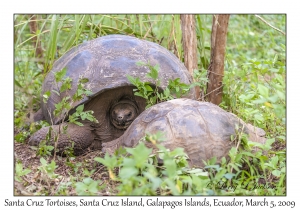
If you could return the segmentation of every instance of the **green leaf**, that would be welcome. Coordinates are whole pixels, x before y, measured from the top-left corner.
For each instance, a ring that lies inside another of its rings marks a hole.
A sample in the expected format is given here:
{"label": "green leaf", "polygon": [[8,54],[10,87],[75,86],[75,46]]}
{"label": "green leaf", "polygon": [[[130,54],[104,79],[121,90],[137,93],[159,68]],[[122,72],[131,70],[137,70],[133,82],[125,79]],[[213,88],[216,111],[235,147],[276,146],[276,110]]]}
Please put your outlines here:
{"label": "green leaf", "polygon": [[83,123],[77,121],[73,121],[73,123],[79,126],[83,126],[85,124],[81,124]]}
{"label": "green leaf", "polygon": [[143,98],[145,98],[143,94],[139,92],[135,92],[134,95],[139,96]]}
{"label": "green leaf", "polygon": [[44,92],[43,97],[43,101],[45,104],[48,100],[50,96],[51,92],[50,91],[46,91],[47,92]]}
{"label": "green leaf", "polygon": [[258,99],[251,101],[256,104],[261,104],[267,102],[267,99],[265,98],[260,98],[262,99]]}
{"label": "green leaf", "polygon": [[17,86],[21,88],[22,88],[22,87],[19,82],[15,79],[14,81]]}
{"label": "green leaf", "polygon": [[230,180],[237,175],[230,173],[226,173],[224,176],[225,178]]}
{"label": "green leaf", "polygon": [[168,87],[167,87],[164,92],[165,97],[168,98],[170,95],[170,91]]}
{"label": "green leaf", "polygon": [[136,85],[137,83],[136,79],[133,77],[129,75],[126,75],[127,78],[131,84]]}
{"label": "green leaf", "polygon": [[40,159],[41,164],[42,162],[42,165],[46,165],[47,163],[47,162],[43,157],[41,158]]}
{"label": "green leaf", "polygon": [[268,98],[269,96],[269,90],[266,86],[259,84],[258,85],[258,90],[261,95],[265,98]]}
{"label": "green leaf", "polygon": [[166,160],[164,160],[164,165],[166,168],[166,175],[171,179],[173,179],[177,174],[177,168],[175,163],[174,160],[168,159]]}
{"label": "green leaf", "polygon": [[183,184],[181,180],[177,179],[176,186],[177,190],[178,188],[179,193],[182,193],[183,189]]}
{"label": "green leaf", "polygon": [[75,185],[76,189],[75,187],[76,190],[78,195],[89,195],[85,192],[88,188],[89,187],[85,184],[81,182],[79,182],[75,183]]}
{"label": "green leaf", "polygon": [[276,93],[276,94],[280,99],[285,100],[285,96],[286,97],[284,93],[281,91],[277,90]]}
{"label": "green leaf", "polygon": [[157,177],[156,174],[154,175],[148,172],[143,172],[143,175],[151,181],[152,190],[155,190],[160,187],[160,186],[162,182],[161,178]]}
{"label": "green leaf", "polygon": [[167,178],[165,181],[166,183],[169,187],[172,192],[173,195],[179,195],[179,189],[180,188],[176,187],[176,185],[173,180],[170,179],[172,178]]}
{"label": "green leaf", "polygon": [[63,77],[65,76],[67,71],[66,67],[64,68],[60,71],[55,72],[54,74],[56,82],[58,82],[62,81]]}
{"label": "green leaf", "polygon": [[116,156],[110,156],[108,155],[110,154],[106,153],[104,158],[96,157],[95,156],[94,160],[101,163],[110,169],[112,169],[117,166],[117,160]]}
{"label": "green leaf", "polygon": [[147,148],[143,142],[137,145],[136,148],[126,148],[126,151],[131,154],[134,158],[136,162],[136,167],[141,168],[145,165],[145,163],[147,160],[149,155],[151,154],[152,150],[152,149]]}
{"label": "green leaf", "polygon": [[98,181],[95,181],[89,177],[84,179],[83,178],[83,182],[78,182],[75,184],[76,188],[75,188],[78,195],[96,195],[99,189]]}
{"label": "green leaf", "polygon": [[279,156],[274,156],[271,158],[271,162],[274,167],[276,167],[276,165],[277,165],[279,160],[278,157]]}
{"label": "green leaf", "polygon": [[280,171],[276,169],[277,170],[273,170],[272,173],[273,175],[279,177],[281,173],[281,171]]}
{"label": "green leaf", "polygon": [[22,163],[17,163],[15,169],[17,173],[20,173],[22,171],[23,167]]}
{"label": "green leaf", "polygon": [[147,64],[141,61],[137,61],[136,64],[138,66],[145,66]]}
{"label": "green leaf", "polygon": [[192,183],[192,178],[189,176],[183,175],[185,176],[180,176],[180,180],[181,179],[183,183],[188,183],[186,184],[192,185],[193,181]]}
{"label": "green leaf", "polygon": [[81,105],[76,108],[76,112],[81,113],[82,112],[84,108],[84,104]]}
{"label": "green leaf", "polygon": [[159,64],[156,64],[154,67],[150,66],[149,65],[150,71],[146,76],[151,78],[155,80],[158,78]]}
{"label": "green leaf", "polygon": [[204,167],[205,168],[213,168],[218,170],[220,167],[219,165],[209,165]]}
{"label": "green leaf", "polygon": [[137,176],[139,171],[138,170],[137,168],[133,167],[122,167],[120,171],[120,174],[119,175],[121,179],[131,179],[129,178],[133,177]]}
{"label": "green leaf", "polygon": [[82,78],[79,80],[79,84],[80,83],[84,84],[88,82],[90,80],[87,78]]}
{"label": "green leaf", "polygon": [[72,86],[71,84],[72,80],[72,79],[68,77],[68,78],[65,79],[62,84],[60,90],[61,93],[67,90],[70,90]]}
{"label": "green leaf", "polygon": [[151,86],[147,85],[145,85],[146,90],[149,91],[153,92],[153,88],[152,90]]}
{"label": "green leaf", "polygon": [[197,176],[208,176],[208,172],[205,172],[201,169],[199,169],[195,168],[197,169],[187,170],[186,173],[191,174],[193,174]]}
{"label": "green leaf", "polygon": [[[122,166],[127,167],[133,167],[133,169],[136,165],[136,160],[131,156],[128,158],[124,158],[123,161]],[[125,150],[127,149],[126,147]]]}

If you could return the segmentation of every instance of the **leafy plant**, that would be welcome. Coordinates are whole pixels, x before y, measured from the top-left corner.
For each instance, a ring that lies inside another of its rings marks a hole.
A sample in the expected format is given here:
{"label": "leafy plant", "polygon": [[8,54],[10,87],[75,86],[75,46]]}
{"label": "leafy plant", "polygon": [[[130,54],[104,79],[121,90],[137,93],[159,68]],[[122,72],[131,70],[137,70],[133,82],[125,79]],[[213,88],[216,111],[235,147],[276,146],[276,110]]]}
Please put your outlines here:
{"label": "leafy plant", "polygon": [[39,145],[36,149],[36,154],[39,156],[43,157],[51,155],[52,151],[53,151],[54,147],[50,145],[48,145],[47,140],[42,140]]}
{"label": "leafy plant", "polygon": [[109,175],[110,179],[115,180],[115,173],[114,175],[113,170],[117,165],[117,157],[115,156],[110,157],[108,153],[106,153],[104,158],[102,158],[96,157],[94,160],[101,163],[106,166],[109,172]]}
{"label": "leafy plant", "polygon": [[181,83],[179,78],[173,80],[169,80],[168,82],[168,86],[163,90],[158,89],[159,86],[161,82],[158,77],[159,71],[159,63],[154,66],[150,65],[150,63],[137,62],[136,65],[141,66],[145,66],[149,68],[150,70],[146,75],[146,77],[153,79],[153,83],[147,82],[142,82],[139,78],[135,78],[129,75],[127,75],[128,80],[137,88],[133,90],[136,92],[134,94],[141,97],[146,99],[147,106],[145,107],[148,108],[157,103],[173,99],[175,94],[177,98],[183,97],[182,96],[187,93],[192,86],[188,85],[184,83]]}
{"label": "leafy plant", "polygon": [[[93,111],[84,111],[84,106],[83,104],[77,107],[74,113],[70,115],[68,115],[73,106],[73,104],[82,99],[82,98],[91,94],[91,91],[87,90],[83,85],[88,82],[88,78],[80,78],[77,85],[75,94],[71,96],[68,92],[72,87],[72,80],[70,77],[66,77],[67,69],[63,67],[63,69],[54,73],[55,80],[55,84],[59,91],[52,90],[53,94],[57,94],[59,96],[63,96],[59,103],[55,104],[55,109],[52,114],[56,117],[60,117],[64,121],[66,118],[68,116],[68,122],[73,123],[79,126],[84,126],[79,120],[88,120],[92,122],[98,123],[97,119],[93,115]],[[59,124],[58,132],[55,132],[50,126],[47,136],[47,140],[40,143],[38,150],[38,154],[45,155],[50,154],[49,151],[53,150],[53,146],[47,146],[47,141],[48,143],[52,137],[54,140],[54,150],[56,154],[57,143],[59,140],[59,135],[63,132],[65,133],[67,130],[67,125],[62,126],[62,124]],[[48,91],[43,94],[43,102],[46,103],[52,93]],[[64,152],[66,155],[73,156],[73,149],[72,147]]]}
{"label": "leafy plant", "polygon": [[[250,60],[247,64],[244,65],[242,70],[238,71],[235,68],[227,72],[224,78],[224,82],[228,84],[224,89],[224,101],[221,106],[230,107],[240,116],[246,121],[252,119],[250,122],[257,126],[265,129],[269,129],[269,133],[277,135],[282,139],[285,139],[285,131],[283,128],[285,124],[285,115],[286,105],[284,91],[285,93],[285,80],[282,74],[284,71],[284,66],[276,61],[262,61],[264,62]],[[232,83],[232,78],[236,77],[240,78],[234,83]],[[247,78],[252,74],[252,79],[250,82]]]}
{"label": "leafy plant", "polygon": [[24,143],[26,139],[30,136],[30,132],[26,131],[22,131],[24,132],[19,132],[16,136],[15,134],[14,140],[15,138],[16,142],[20,143]]}
{"label": "leafy plant", "polygon": [[[206,192],[203,182],[208,184],[208,173],[200,169],[190,169],[187,160],[188,156],[184,153],[182,148],[178,148],[172,151],[167,149],[159,143],[162,139],[162,134],[156,134],[154,135],[146,135],[144,139],[134,148],[125,148],[127,153],[120,155],[120,151],[116,151],[115,155],[109,156],[107,153],[104,158],[95,157],[95,161],[102,163],[108,168],[111,180],[119,183],[117,188],[119,195],[168,195],[195,194],[202,190],[204,195]],[[147,148],[144,142],[147,141],[156,146],[155,152],[153,153],[152,149]],[[112,173],[116,168],[119,174]]]}
{"label": "leafy plant", "polygon": [[50,164],[42,157],[41,159],[40,157],[41,166],[39,167],[39,171],[43,174],[47,176],[49,179],[53,179],[57,177],[58,175],[54,172],[56,168],[57,168],[56,163],[53,159]]}
{"label": "leafy plant", "polygon": [[82,164],[81,162],[77,163],[75,160],[74,162],[75,158],[76,157],[71,156],[73,155],[67,154],[66,165],[70,167],[75,173],[78,173],[79,167],[83,165]]}
{"label": "leafy plant", "polygon": [[22,176],[24,176],[30,173],[32,171],[29,169],[23,169],[23,165],[20,161],[19,163],[16,163],[15,168],[15,180],[19,182],[22,182],[23,178],[22,180]]}
{"label": "leafy plant", "polygon": [[98,191],[102,188],[99,185],[99,181],[96,181],[90,178],[84,178],[82,182],[78,182],[75,184],[76,188],[75,188],[78,195],[97,195]]}
{"label": "leafy plant", "polygon": [[69,195],[70,193],[70,191],[68,189],[71,187],[72,183],[73,182],[61,182],[63,183],[59,183],[61,184],[59,185],[55,195]]}

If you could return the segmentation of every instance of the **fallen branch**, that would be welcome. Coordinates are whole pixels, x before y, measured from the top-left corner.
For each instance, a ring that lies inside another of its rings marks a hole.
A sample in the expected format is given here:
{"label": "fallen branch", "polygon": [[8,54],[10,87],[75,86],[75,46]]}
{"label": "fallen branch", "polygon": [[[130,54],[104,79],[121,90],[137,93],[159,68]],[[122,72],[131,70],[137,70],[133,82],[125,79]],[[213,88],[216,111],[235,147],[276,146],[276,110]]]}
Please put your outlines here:
{"label": "fallen branch", "polygon": [[277,28],[273,26],[261,17],[258,15],[254,15],[261,20],[263,22],[275,30],[283,34],[284,35],[286,35],[285,32],[284,32]]}

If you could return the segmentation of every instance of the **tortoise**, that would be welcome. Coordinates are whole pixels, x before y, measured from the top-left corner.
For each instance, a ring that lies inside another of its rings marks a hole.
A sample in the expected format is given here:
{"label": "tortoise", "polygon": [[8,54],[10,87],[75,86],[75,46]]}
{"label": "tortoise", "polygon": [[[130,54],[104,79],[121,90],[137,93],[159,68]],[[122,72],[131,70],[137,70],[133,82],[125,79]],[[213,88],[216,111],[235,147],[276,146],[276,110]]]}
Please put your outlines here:
{"label": "tortoise", "polygon": [[[73,48],[55,62],[52,69],[46,76],[42,85],[41,98],[41,109],[35,114],[34,119],[36,121],[44,119],[50,123],[53,131],[57,132],[66,124],[65,117],[67,113],[63,113],[58,116],[54,116],[55,104],[61,102],[63,98],[68,95],[72,96],[76,92],[79,81],[83,78],[87,78],[86,88],[93,93],[72,104],[72,108],[69,113],[73,113],[78,106],[84,104],[84,110],[92,110],[99,123],[92,123],[88,121],[82,121],[83,126],[79,126],[72,124],[68,125],[66,134],[60,134],[59,141],[57,147],[61,153],[74,142],[74,153],[78,155],[84,152],[88,149],[101,149],[102,142],[110,141],[117,138],[123,134],[125,130],[136,117],[146,108],[146,100],[133,94],[134,87],[128,80],[127,75],[134,77],[139,77],[142,82],[148,82],[152,85],[155,85],[151,78],[145,77],[149,70],[148,66],[138,66],[136,62],[142,62],[160,66],[160,70],[158,76],[160,83],[157,89],[162,90],[168,85],[168,81],[179,78],[181,83],[191,84],[192,78],[188,71],[178,58],[166,49],[159,45],[148,41],[129,36],[121,35],[108,35],[86,42]],[[55,73],[64,69],[66,72],[66,77],[72,78],[72,86],[70,90],[57,94],[60,91],[61,83],[56,84],[55,77]],[[36,146],[44,139],[45,139],[50,127],[44,127],[35,133],[29,140],[29,144]],[[46,103],[43,103],[43,95],[50,90],[51,93]],[[194,89],[193,88],[183,97],[194,98]]]}
{"label": "tortoise", "polygon": [[[112,141],[103,143],[102,151],[111,154],[119,147],[135,147],[141,139],[147,134],[155,134],[158,132],[163,132],[165,140],[160,143],[167,148],[172,150],[178,147],[184,148],[184,150],[189,157],[189,162],[190,166],[204,167],[203,161],[207,160],[215,156],[219,162],[222,157],[226,157],[229,151],[234,144],[231,138],[237,135],[237,125],[243,133],[248,134],[250,141],[265,143],[265,132],[261,129],[245,123],[235,115],[224,110],[218,106],[208,102],[200,102],[192,99],[180,98],[160,103],[153,106],[141,113],[128,128],[122,136]],[[155,149],[154,145],[149,142],[145,142],[146,146]]]}

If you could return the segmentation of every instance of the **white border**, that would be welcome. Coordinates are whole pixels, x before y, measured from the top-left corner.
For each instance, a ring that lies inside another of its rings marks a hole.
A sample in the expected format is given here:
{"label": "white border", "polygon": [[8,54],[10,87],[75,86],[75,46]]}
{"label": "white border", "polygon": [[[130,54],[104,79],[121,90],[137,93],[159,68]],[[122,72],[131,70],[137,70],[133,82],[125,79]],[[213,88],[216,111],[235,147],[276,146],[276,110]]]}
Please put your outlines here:
{"label": "white border", "polygon": [[[111,13],[167,13],[171,14],[178,13],[244,13],[287,13],[287,19],[287,92],[287,162],[288,171],[287,174],[287,197],[267,197],[268,200],[280,201],[281,200],[292,200],[296,201],[296,206],[300,205],[299,198],[295,196],[299,193],[299,180],[296,178],[299,173],[299,140],[298,138],[300,129],[298,128],[299,122],[299,92],[300,88],[295,85],[299,83],[300,74],[299,65],[299,18],[298,5],[293,3],[294,1],[277,1],[271,0],[263,1],[259,0],[245,1],[238,0],[234,1],[225,0],[215,1],[193,1],[189,0],[179,1],[150,0],[152,1],[124,0],[96,1],[59,1],[55,0],[49,1],[16,1],[1,3],[1,26],[0,39],[1,45],[0,96],[2,97],[1,104],[1,121],[0,119],[1,141],[0,163],[1,168],[0,177],[0,206],[4,206],[4,199],[14,200],[19,199],[25,201],[32,197],[13,197],[13,89],[13,13],[20,13]],[[75,200],[79,203],[80,197],[53,197],[53,200],[60,199]],[[169,197],[164,200],[180,200],[185,198],[177,197]],[[231,200],[233,198],[223,197],[217,197],[217,199]],[[43,200],[48,197],[34,197],[35,200]],[[212,202],[216,197],[208,198]],[[237,197],[242,200],[249,197]],[[255,197],[258,201],[263,197]],[[119,198],[113,197],[109,197],[113,200]],[[233,207],[221,207],[227,209]],[[182,209],[186,207],[177,208],[175,209]],[[98,209],[104,207],[95,207]]]}

